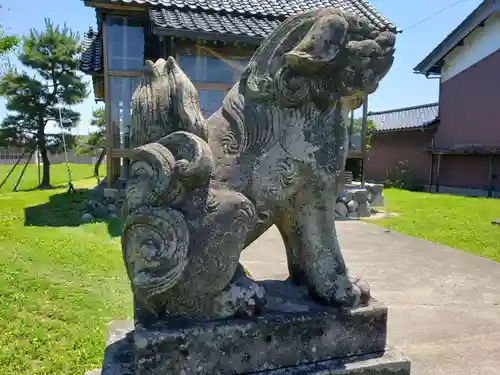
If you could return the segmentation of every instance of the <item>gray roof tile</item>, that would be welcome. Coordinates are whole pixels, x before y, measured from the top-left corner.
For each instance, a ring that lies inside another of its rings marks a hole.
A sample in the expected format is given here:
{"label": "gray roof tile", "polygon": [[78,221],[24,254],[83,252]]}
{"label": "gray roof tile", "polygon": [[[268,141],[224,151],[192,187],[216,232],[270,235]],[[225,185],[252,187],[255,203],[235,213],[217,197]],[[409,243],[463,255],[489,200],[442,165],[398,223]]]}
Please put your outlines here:
{"label": "gray roof tile", "polygon": [[91,28],[89,28],[89,31],[84,34],[84,38],[82,42],[82,52],[80,58],[80,70],[85,73],[89,74],[102,72],[103,66],[103,57],[102,39],[100,35]]}
{"label": "gray roof tile", "polygon": [[257,16],[269,18],[283,19],[300,12],[312,9],[321,8],[332,6],[348,11],[363,17],[371,22],[376,28],[383,29],[396,30],[395,26],[378,12],[367,0],[107,0],[115,3],[140,4],[148,6],[161,7],[169,9],[177,9],[183,11],[188,10],[202,12],[207,11],[222,14],[227,14],[247,16]]}
{"label": "gray roof tile", "polygon": [[248,17],[228,14],[220,14],[204,12],[194,12],[190,10],[185,10],[158,8],[152,8],[149,10],[150,18],[155,26],[161,28],[172,28],[182,30],[187,30],[201,32],[210,32],[248,37],[263,38],[270,34],[275,27],[281,22],[277,20],[271,20],[252,16]]}
{"label": "gray roof tile", "polygon": [[372,121],[377,131],[387,131],[418,128],[423,128],[433,124],[438,120],[439,108],[438,102],[429,104],[386,111],[376,112],[372,112],[368,114],[368,119]]}
{"label": "gray roof tile", "polygon": [[[148,7],[149,15],[153,25],[159,28],[199,32],[215,33],[252,38],[259,40],[267,37],[282,20],[297,13],[307,10],[332,6],[348,11],[369,20],[373,26],[379,29],[387,29],[395,31],[396,27],[386,19],[366,0],[104,0],[112,3],[137,4]],[[101,37],[91,29],[85,35],[83,43],[84,51],[81,57],[81,70],[87,73],[102,72],[102,46]]]}

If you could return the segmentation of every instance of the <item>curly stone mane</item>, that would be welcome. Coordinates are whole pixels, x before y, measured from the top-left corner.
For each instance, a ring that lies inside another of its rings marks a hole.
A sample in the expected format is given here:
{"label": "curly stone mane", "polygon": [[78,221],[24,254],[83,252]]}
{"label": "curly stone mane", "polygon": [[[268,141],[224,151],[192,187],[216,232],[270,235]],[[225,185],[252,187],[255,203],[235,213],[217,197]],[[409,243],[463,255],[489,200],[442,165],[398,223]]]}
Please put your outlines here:
{"label": "curly stone mane", "polygon": [[[267,129],[265,125],[278,124],[278,133],[284,132],[294,123],[305,121],[304,117],[329,124],[339,112],[339,105],[344,112],[361,106],[365,94],[374,92],[392,64],[395,50],[395,35],[389,31],[377,30],[366,21],[334,8],[312,10],[290,18],[283,22],[257,50],[239,81],[225,97],[221,113],[232,128],[222,141],[227,154],[240,155],[245,152],[260,153],[271,147],[267,143],[271,138],[272,129]],[[280,121],[272,121],[276,116],[281,117]]]}
{"label": "curly stone mane", "polygon": [[321,99],[329,101],[336,101],[343,97],[359,95],[363,92],[371,93],[375,91],[380,80],[384,77],[392,63],[394,53],[395,35],[389,31],[380,31],[371,26],[368,22],[353,15],[333,8],[313,10],[291,18],[283,22],[267,41],[261,45],[254,55],[241,79],[240,84],[252,99],[270,99],[275,96],[284,106],[295,106],[309,99]]}

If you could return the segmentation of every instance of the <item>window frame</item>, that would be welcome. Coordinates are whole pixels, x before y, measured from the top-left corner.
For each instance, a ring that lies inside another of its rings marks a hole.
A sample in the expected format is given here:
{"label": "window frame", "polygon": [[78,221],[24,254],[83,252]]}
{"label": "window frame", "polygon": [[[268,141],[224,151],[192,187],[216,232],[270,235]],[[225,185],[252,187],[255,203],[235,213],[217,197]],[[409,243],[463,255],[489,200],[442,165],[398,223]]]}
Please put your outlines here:
{"label": "window frame", "polygon": [[[209,57],[218,58],[209,52],[207,47],[197,44],[195,45],[186,45],[178,47],[175,54],[175,58],[182,70],[183,68],[181,61],[181,56]],[[210,91],[224,91],[225,96],[229,92],[236,83],[237,80],[231,83],[226,83],[203,81],[194,81],[188,76],[194,86],[197,90]],[[233,60],[250,60],[252,54],[246,53],[236,53],[238,50],[234,50],[222,48],[214,48],[210,47],[210,49],[217,50],[217,54],[218,54],[225,58]]]}
{"label": "window frame", "polygon": [[[105,21],[107,31],[106,36],[106,51],[108,58],[106,63],[107,67],[110,72],[135,71],[143,68],[145,61],[146,29],[146,24],[144,20],[124,15],[108,14]],[[120,21],[115,24],[123,30],[118,41],[122,43],[126,46],[129,44],[124,41],[125,30],[128,28],[138,28],[142,29],[142,61],[139,67],[132,69],[122,69],[112,66],[112,61],[119,58],[122,60],[139,61],[140,57],[127,57],[123,56],[119,57],[115,57],[112,52],[112,42],[110,34],[110,26],[112,26],[110,19],[120,19]]]}

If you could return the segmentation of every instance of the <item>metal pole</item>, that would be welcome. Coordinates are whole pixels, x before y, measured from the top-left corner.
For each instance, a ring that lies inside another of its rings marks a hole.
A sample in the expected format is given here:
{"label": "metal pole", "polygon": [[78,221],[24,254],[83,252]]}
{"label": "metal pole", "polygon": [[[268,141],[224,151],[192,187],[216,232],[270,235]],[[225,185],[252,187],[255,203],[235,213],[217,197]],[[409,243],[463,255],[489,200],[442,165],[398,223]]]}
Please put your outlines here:
{"label": "metal pole", "polygon": [[31,152],[25,164],[17,181],[14,187],[13,192],[17,192],[18,187],[29,163],[36,149],[36,147],[34,147]]}
{"label": "metal pole", "polygon": [[24,156],[26,152],[24,149],[23,152],[14,165],[8,173],[6,177],[4,179],[0,184],[0,188],[4,187],[3,186],[6,182],[17,166]]}
{"label": "metal pole", "polygon": [[63,142],[63,145],[65,157],[66,166],[68,175],[68,193],[74,193],[75,191],[74,187],[72,183],[72,178],[71,171],[69,165],[68,159],[67,150],[65,139],[65,134],[62,119],[61,109],[59,106],[59,115],[61,130]]}
{"label": "metal pole", "polygon": [[368,105],[368,94],[364,94],[363,109],[362,127],[361,140],[362,163],[361,168],[361,188],[365,189],[365,175],[364,170],[366,157],[367,139],[367,127]]}

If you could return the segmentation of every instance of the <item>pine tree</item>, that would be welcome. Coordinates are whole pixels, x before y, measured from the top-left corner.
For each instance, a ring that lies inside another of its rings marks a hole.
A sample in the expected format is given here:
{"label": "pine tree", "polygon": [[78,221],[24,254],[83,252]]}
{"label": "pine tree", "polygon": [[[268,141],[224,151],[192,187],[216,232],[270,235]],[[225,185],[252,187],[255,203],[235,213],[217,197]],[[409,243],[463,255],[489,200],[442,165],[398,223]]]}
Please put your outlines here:
{"label": "pine tree", "polygon": [[[12,69],[4,74],[0,81],[0,94],[6,98],[9,114],[0,126],[0,140],[11,145],[29,147],[38,146],[43,164],[43,175],[40,188],[50,187],[50,163],[47,152],[60,149],[62,139],[61,134],[46,134],[46,127],[49,122],[59,124],[59,109],[62,117],[62,126],[67,130],[77,125],[81,115],[70,107],[81,102],[89,95],[87,84],[83,81],[83,77],[78,72],[80,47],[77,36],[66,25],[62,29],[46,20],[45,30],[41,32],[32,29],[28,35],[23,37],[19,60],[27,68],[34,73]],[[72,142],[75,138],[66,136],[66,140]]]}

